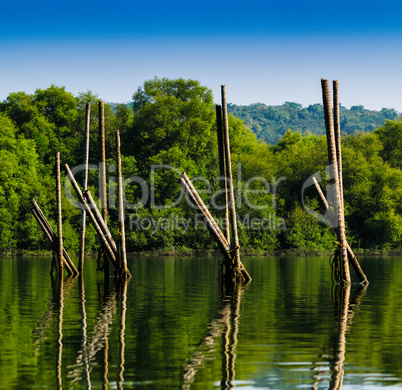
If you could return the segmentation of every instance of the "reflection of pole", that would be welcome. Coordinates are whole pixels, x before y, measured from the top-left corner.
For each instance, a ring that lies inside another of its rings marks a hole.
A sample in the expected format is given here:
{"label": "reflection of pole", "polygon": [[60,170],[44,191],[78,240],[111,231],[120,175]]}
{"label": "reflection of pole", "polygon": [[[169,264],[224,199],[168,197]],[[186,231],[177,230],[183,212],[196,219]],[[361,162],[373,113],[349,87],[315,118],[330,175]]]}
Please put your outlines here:
{"label": "reflection of pole", "polygon": [[341,389],[343,381],[344,372],[343,368],[343,364],[345,359],[346,345],[346,332],[348,327],[347,324],[349,304],[351,284],[348,284],[344,286],[336,286],[341,288],[340,307],[339,315],[338,332],[334,347],[334,357],[333,372],[331,376],[331,381],[329,389]]}
{"label": "reflection of pole", "polygon": [[360,305],[360,301],[363,295],[366,293],[367,285],[360,287],[354,298],[352,306],[350,304],[351,284],[342,286],[338,285],[335,286],[335,291],[340,294],[335,299],[335,307],[339,307],[338,328],[334,343],[334,358],[330,385],[329,389],[334,390],[338,390],[342,388],[344,373],[343,365],[344,365],[346,349],[346,333],[349,329],[357,307]]}
{"label": "reflection of pole", "polygon": [[[101,312],[97,315],[97,322],[92,331],[91,336],[87,338],[87,356],[88,364],[91,365],[93,358],[99,350],[100,351],[104,346],[106,347],[107,340],[109,333],[109,326],[112,322],[116,307],[116,299],[117,293],[114,291],[104,299]],[[74,365],[67,375],[71,383],[80,381],[84,370],[84,356],[83,351],[80,351],[75,361]],[[105,374],[104,372],[104,381],[106,375],[106,382],[107,380],[107,369]],[[104,383],[104,388],[109,388],[106,383]],[[107,363],[107,352],[106,354],[106,365]]]}
{"label": "reflection of pole", "polygon": [[239,288],[237,288],[232,298],[231,309],[231,318],[232,330],[230,347],[229,354],[229,370],[228,383],[232,388],[232,383],[235,379],[235,371],[236,351],[238,339],[237,339],[239,327],[240,307],[241,296],[242,290]]}
{"label": "reflection of pole", "polygon": [[121,305],[120,328],[119,332],[120,352],[120,356],[119,373],[118,378],[117,385],[119,389],[123,389],[124,378],[123,373],[124,375],[125,351],[125,343],[124,339],[125,335],[125,330],[126,314],[127,308],[126,304],[127,298],[127,289],[128,281],[124,279],[121,282],[121,286],[119,286],[121,290]]}
{"label": "reflection of pole", "polygon": [[90,377],[89,364],[87,338],[87,320],[85,304],[85,293],[83,273],[80,273],[79,280],[79,286],[81,302],[81,308],[82,324],[81,328],[82,338],[81,342],[82,356],[86,382],[87,385],[87,389],[91,389],[91,382]]}
{"label": "reflection of pole", "polygon": [[59,301],[58,322],[57,330],[58,334],[57,345],[57,358],[56,373],[57,383],[58,389],[62,389],[62,351],[63,345],[62,340],[63,336],[62,332],[63,314],[64,305],[63,288],[63,278],[61,273],[61,277],[58,278],[59,286]]}
{"label": "reflection of pole", "polygon": [[[222,372],[221,389],[232,388],[231,382],[235,377],[235,365],[239,314],[242,292],[245,286],[234,284],[235,291],[227,294],[222,302],[222,306],[219,310],[215,319],[208,324],[208,334],[200,343],[185,367],[182,383],[182,389],[189,389],[194,380],[196,374],[201,367],[206,359],[210,360],[215,352],[215,344],[217,339],[221,337],[222,343],[221,347],[222,351]],[[205,351],[205,346],[209,347]]]}

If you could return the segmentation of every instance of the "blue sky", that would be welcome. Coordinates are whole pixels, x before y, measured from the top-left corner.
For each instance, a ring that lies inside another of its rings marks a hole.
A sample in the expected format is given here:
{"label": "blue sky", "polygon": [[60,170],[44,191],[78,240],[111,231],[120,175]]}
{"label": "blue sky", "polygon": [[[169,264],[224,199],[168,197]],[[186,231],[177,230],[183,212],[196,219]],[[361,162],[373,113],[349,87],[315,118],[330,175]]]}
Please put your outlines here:
{"label": "blue sky", "polygon": [[89,90],[108,102],[128,102],[137,88],[153,76],[173,78],[179,77],[196,79],[214,91],[215,101],[219,101],[220,84],[226,84],[228,101],[237,104],[249,104],[257,102],[278,105],[288,101],[293,101],[306,105],[321,102],[320,78],[339,79],[341,103],[347,107],[360,104],[370,109],[394,108],[402,113],[402,24],[401,20],[402,3],[395,1],[326,1],[219,1],[126,2],[76,1],[62,2],[14,0],[0,6],[0,100],[5,99],[10,92],[21,91],[32,93],[38,88],[45,88],[53,84],[63,86],[74,94]]}

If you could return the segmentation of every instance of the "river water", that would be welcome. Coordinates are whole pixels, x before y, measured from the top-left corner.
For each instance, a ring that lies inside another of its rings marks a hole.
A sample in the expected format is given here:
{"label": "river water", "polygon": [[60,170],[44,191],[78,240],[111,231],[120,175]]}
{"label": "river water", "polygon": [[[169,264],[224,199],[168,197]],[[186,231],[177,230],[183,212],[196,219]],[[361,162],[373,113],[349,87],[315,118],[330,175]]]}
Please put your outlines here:
{"label": "river water", "polygon": [[128,259],[132,277],[128,283],[118,285],[112,276],[108,285],[104,285],[103,273],[96,271],[96,259],[86,259],[84,278],[64,279],[62,284],[50,277],[50,258],[0,258],[0,389],[227,389],[231,388],[252,389],[357,389],[402,389],[402,258],[384,257],[360,258],[360,263],[370,282],[366,290],[355,281],[350,287],[342,288],[332,284],[328,259],[315,257],[245,258],[243,262],[253,279],[248,286],[231,291],[217,281],[219,259],[211,258],[144,257]]}

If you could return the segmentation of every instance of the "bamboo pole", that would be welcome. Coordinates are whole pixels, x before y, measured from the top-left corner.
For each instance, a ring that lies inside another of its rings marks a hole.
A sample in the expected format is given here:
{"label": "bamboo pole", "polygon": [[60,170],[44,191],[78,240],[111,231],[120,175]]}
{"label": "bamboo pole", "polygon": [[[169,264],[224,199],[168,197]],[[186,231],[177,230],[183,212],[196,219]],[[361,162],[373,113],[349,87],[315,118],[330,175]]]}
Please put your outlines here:
{"label": "bamboo pole", "polygon": [[[106,174],[106,163],[105,140],[105,127],[104,106],[104,102],[99,100],[99,108],[98,112],[99,124],[99,145],[100,151],[99,174],[99,195],[101,203],[102,216],[105,223],[107,226],[107,197]],[[104,261],[104,275],[106,281],[109,276],[109,261],[105,252]]]}
{"label": "bamboo pole", "polygon": [[[212,216],[195,189],[190,180],[184,172],[181,176],[181,182],[183,187],[186,191],[190,198],[193,203],[198,206],[199,210],[202,212],[207,223],[207,228],[215,238],[219,245],[222,253],[224,254],[227,263],[227,265],[231,266],[231,262],[233,258],[230,253],[230,245],[226,238],[223,234],[219,227],[216,223]],[[238,262],[239,262],[238,268],[242,277],[244,282],[247,283],[251,281],[251,277],[240,260],[239,258]]]}
{"label": "bamboo pole", "polygon": [[224,250],[228,251],[229,249],[229,243],[223,233],[214,219],[198,194],[191,181],[185,173],[182,173],[181,178],[183,179],[190,190],[195,200],[195,202],[194,202],[205,216],[208,221],[213,227],[219,236],[220,240],[226,245],[226,249]]}
{"label": "bamboo pole", "polygon": [[[348,242],[346,240],[346,247],[349,259],[360,281],[361,282],[359,283],[368,284],[368,280],[366,275],[364,273],[356,257]],[[318,182],[314,176],[313,178],[313,182],[321,199],[324,204],[325,210],[329,210],[329,205],[325,196]]]}
{"label": "bamboo pole", "polygon": [[[55,249],[57,248],[58,241],[56,238],[56,241],[53,239],[51,234],[47,229],[45,225],[41,219],[37,211],[33,208],[32,207],[31,211],[35,219],[42,230],[45,234],[52,246],[54,250]],[[63,255],[64,267],[69,275],[74,275],[75,273],[68,262],[65,255],[64,248],[63,249]]]}
{"label": "bamboo pole", "polygon": [[62,225],[62,217],[61,194],[61,184],[60,161],[60,153],[56,151],[56,192],[57,214],[57,223],[58,243],[57,250],[58,260],[58,264],[60,276],[62,276],[63,272],[63,248]]}
{"label": "bamboo pole", "polygon": [[64,165],[68,177],[77,195],[77,196],[83,207],[85,207],[87,213],[98,235],[101,240],[102,246],[103,247],[116,270],[119,269],[116,262],[116,258],[113,251],[103,233],[101,228],[97,222],[91,209],[85,199],[72,173],[67,164]]}
{"label": "bamboo pole", "polygon": [[[85,129],[84,146],[84,168],[83,191],[87,190],[88,180],[88,175],[89,153],[89,142],[90,120],[90,104],[86,103]],[[85,209],[81,209],[81,224],[80,237],[79,258],[79,262],[78,267],[81,274],[83,273],[84,262],[85,252],[85,242],[86,220],[86,213]]]}
{"label": "bamboo pole", "polygon": [[227,180],[225,166],[225,154],[223,138],[222,113],[221,106],[216,104],[217,135],[218,145],[219,164],[220,178],[221,194],[222,194],[221,198],[223,209],[223,219],[222,230],[224,235],[230,244],[229,216],[228,204],[227,187]]}
{"label": "bamboo pole", "polygon": [[340,118],[340,110],[338,84],[338,80],[333,80],[333,90],[334,112],[334,125],[335,139],[338,169],[339,183],[340,199],[341,203],[340,206],[344,211],[343,184],[342,162],[341,143]]}
{"label": "bamboo pole", "polygon": [[326,127],[329,160],[331,175],[334,179],[335,185],[336,200],[335,201],[336,205],[335,209],[338,219],[338,230],[339,234],[338,238],[341,245],[342,254],[341,259],[342,277],[345,283],[349,283],[351,282],[349,266],[347,254],[344,218],[344,211],[342,205],[343,203],[340,198],[341,194],[340,192],[337,154],[334,130],[333,115],[332,117],[331,99],[328,80],[321,79],[323,99],[324,111]]}
{"label": "bamboo pole", "polygon": [[223,124],[223,130],[224,138],[223,136],[225,151],[225,159],[228,182],[229,196],[230,219],[232,234],[232,247],[235,253],[234,258],[235,259],[234,264],[237,269],[240,265],[240,250],[238,238],[237,227],[235,204],[234,192],[232,176],[229,132],[227,109],[226,92],[225,85],[221,85],[222,110]]}
{"label": "bamboo pole", "polygon": [[182,186],[185,190],[192,203],[198,206],[199,209],[202,213],[204,217],[206,222],[206,226],[210,232],[217,242],[223,255],[227,258],[229,256],[228,252],[229,246],[227,241],[218,227],[213,223],[208,214],[207,209],[201,200],[202,203],[200,204],[191,188],[188,185],[188,184],[182,176],[180,180]]}
{"label": "bamboo pole", "polygon": [[84,195],[89,205],[90,206],[94,216],[102,231],[104,236],[107,240],[110,246],[114,252],[116,259],[118,258],[118,250],[115,241],[114,241],[110,232],[100,213],[94,200],[89,190],[88,190],[84,192]]}
{"label": "bamboo pole", "polygon": [[120,142],[120,135],[118,130],[116,130],[116,152],[118,184],[118,214],[120,238],[120,263],[119,265],[122,276],[127,277],[125,276],[132,277],[127,267],[126,247],[125,236],[125,223],[124,212],[123,193],[122,172],[121,165]]}
{"label": "bamboo pole", "polygon": [[[38,222],[41,227],[43,226],[46,230],[45,234],[49,233],[51,237],[51,241],[56,251],[57,251],[58,238],[56,234],[40,208],[36,202],[34,198],[33,199],[32,197],[31,202],[36,213],[38,218],[40,219],[41,223]],[[73,275],[78,275],[78,271],[64,247],[63,248],[63,257],[66,263],[68,263],[68,266],[71,270]]]}

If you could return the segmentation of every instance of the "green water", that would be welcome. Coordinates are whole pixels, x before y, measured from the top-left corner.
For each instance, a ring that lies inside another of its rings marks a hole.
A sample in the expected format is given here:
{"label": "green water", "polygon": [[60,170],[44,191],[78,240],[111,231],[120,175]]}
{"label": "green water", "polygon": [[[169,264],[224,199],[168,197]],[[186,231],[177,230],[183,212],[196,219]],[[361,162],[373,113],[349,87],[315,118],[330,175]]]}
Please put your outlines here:
{"label": "green water", "polygon": [[359,260],[370,282],[368,289],[361,289],[357,283],[346,289],[333,287],[327,258],[244,258],[244,264],[254,280],[245,288],[229,292],[217,282],[219,260],[208,258],[130,258],[129,267],[133,276],[127,285],[116,286],[112,277],[109,286],[104,285],[102,273],[97,272],[95,259],[86,259],[84,279],[64,280],[62,289],[57,281],[51,282],[49,258],[0,258],[0,389],[7,389],[168,389],[226,389],[236,387],[243,389],[353,389],[402,388],[402,258],[365,258]]}

